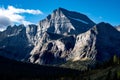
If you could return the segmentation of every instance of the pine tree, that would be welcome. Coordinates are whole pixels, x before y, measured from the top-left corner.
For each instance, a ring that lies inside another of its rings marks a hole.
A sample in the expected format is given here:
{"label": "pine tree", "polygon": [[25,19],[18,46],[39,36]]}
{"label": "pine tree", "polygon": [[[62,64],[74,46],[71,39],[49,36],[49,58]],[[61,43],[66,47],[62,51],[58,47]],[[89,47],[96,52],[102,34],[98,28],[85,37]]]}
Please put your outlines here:
{"label": "pine tree", "polygon": [[116,64],[120,64],[120,60],[119,57],[117,57],[116,53],[113,57],[113,63]]}
{"label": "pine tree", "polygon": [[113,62],[116,63],[117,63],[117,56],[115,54],[113,57]]}

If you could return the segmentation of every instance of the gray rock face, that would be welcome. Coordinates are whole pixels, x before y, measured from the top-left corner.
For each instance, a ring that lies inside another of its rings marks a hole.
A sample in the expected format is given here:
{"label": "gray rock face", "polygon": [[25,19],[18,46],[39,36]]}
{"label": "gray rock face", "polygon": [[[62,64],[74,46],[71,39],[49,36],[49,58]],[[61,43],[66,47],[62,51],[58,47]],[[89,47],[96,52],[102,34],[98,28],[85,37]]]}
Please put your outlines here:
{"label": "gray rock face", "polygon": [[32,47],[33,47],[31,43],[29,43],[26,33],[26,29],[24,25],[20,25],[18,26],[14,26],[12,27],[10,26],[4,31],[0,34],[0,55],[2,55],[6,57],[18,60],[20,60],[24,58],[25,58],[26,54],[27,54],[31,51]]}
{"label": "gray rock face", "polygon": [[[75,43],[75,37],[73,36],[64,36],[52,33],[45,32],[44,35],[45,36],[41,38],[37,46],[35,47],[34,48],[31,52],[30,55],[31,53],[31,57],[29,58],[30,62],[34,62],[40,64],[57,64],[63,62],[67,61],[66,60],[66,59],[71,51],[74,47]],[[37,58],[36,56],[37,54]]]}
{"label": "gray rock face", "polygon": [[72,59],[73,61],[82,60],[93,60],[93,62],[98,61],[96,62],[101,62],[108,61],[115,53],[118,56],[120,56],[120,47],[119,49],[120,41],[119,43],[120,37],[120,32],[119,32],[113,27],[109,24],[107,23],[102,23],[104,22],[100,23],[95,26],[85,33],[81,34],[77,36],[75,46],[71,54],[71,55],[73,59]]}
{"label": "gray rock face", "polygon": [[120,41],[120,32],[115,29],[115,28],[108,24],[103,22],[96,25],[95,24],[95,23],[90,20],[86,15],[71,11],[66,10],[62,8],[61,8],[54,10],[52,14],[48,16],[47,17],[47,18],[40,21],[38,26],[36,25],[29,25],[25,27],[24,25],[14,26],[13,27],[9,26],[5,31],[1,32],[0,33],[0,55],[5,56],[12,59],[28,61],[32,63],[43,64],[59,64],[66,61],[70,60],[74,62],[75,61],[79,61],[79,60],[83,61],[88,60],[92,61],[93,65],[96,61],[99,62],[103,62],[109,60],[116,53],[119,57],[120,55],[120,47],[119,49]]}
{"label": "gray rock face", "polygon": [[44,31],[51,32],[59,34],[77,34],[82,33],[86,31],[95,25],[95,23],[90,20],[87,16],[79,13],[66,10],[62,8],[57,8],[59,9],[54,10],[52,14],[48,16],[47,17],[47,18],[41,21],[40,22],[39,24],[41,32],[46,32]]}

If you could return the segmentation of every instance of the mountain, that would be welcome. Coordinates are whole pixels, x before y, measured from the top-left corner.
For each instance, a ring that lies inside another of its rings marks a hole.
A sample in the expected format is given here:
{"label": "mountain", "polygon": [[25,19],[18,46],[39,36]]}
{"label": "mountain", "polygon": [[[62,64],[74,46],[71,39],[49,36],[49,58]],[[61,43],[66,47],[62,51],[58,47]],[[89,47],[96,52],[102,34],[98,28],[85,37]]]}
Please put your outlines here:
{"label": "mountain", "polygon": [[[86,15],[79,13],[67,10],[62,8],[57,8],[59,9],[54,10],[52,14],[49,15],[44,19],[39,22],[39,25],[35,25],[33,24],[27,26],[21,25],[17,26],[17,25],[12,26],[8,26],[8,27],[5,31],[1,32],[0,33],[0,55],[13,59],[20,60],[28,61],[37,63],[42,64],[58,63],[66,61],[65,58],[69,55],[65,53],[67,52],[68,54],[73,48],[75,44],[75,35],[77,35],[86,31],[92,27],[95,23],[89,19]],[[72,40],[73,42],[69,41]],[[71,43],[70,44],[70,45],[67,44]],[[53,50],[52,48],[53,46]],[[49,54],[48,52],[49,50]]]}
{"label": "mountain", "polygon": [[32,47],[31,43],[29,43],[26,33],[26,29],[24,25],[22,25],[16,26],[16,25],[12,27],[10,26],[8,26],[8,28],[0,34],[0,55],[3,55],[9,58],[19,60],[23,59],[27,53],[29,53],[31,51]]}
{"label": "mountain", "polygon": [[[30,62],[33,62],[41,64],[58,63],[66,61],[66,58],[73,48],[75,44],[75,35],[77,35],[86,31],[95,25],[95,23],[89,19],[86,15],[71,11],[66,10],[62,8],[57,8],[59,9],[54,10],[52,14],[48,15],[46,19],[43,19],[43,20],[39,22],[39,25],[40,33],[38,34],[42,35],[41,38],[38,43],[31,52],[30,54],[31,56],[29,59]],[[43,55],[41,54],[44,54],[44,60],[42,60]],[[54,39],[53,37],[54,35]],[[49,50],[48,48],[49,46]],[[74,42],[71,42],[72,41]]]}
{"label": "mountain", "polygon": [[46,19],[44,19],[41,21],[39,23],[40,28],[41,32],[46,32],[44,31],[60,34],[77,34],[82,33],[86,31],[95,25],[95,23],[89,19],[86,15],[71,11],[65,10],[67,9],[59,8],[55,10],[54,10],[52,14],[48,15]]}
{"label": "mountain", "polygon": [[8,27],[5,31],[1,32],[0,33],[0,55],[8,58],[13,59],[20,61],[22,61],[39,64],[58,65],[64,64],[65,63],[69,61],[73,62],[78,61],[88,61],[86,65],[92,65],[96,63],[96,62],[101,63],[108,61],[115,55],[120,56],[120,47],[119,49],[120,41],[120,32],[116,30],[113,26],[107,23],[102,22],[98,24],[96,24],[85,15],[83,14],[72,11],[68,11],[68,10],[61,8],[57,8],[59,9],[54,10],[52,14],[48,15],[45,19],[41,20],[38,25],[31,24],[31,25],[26,26],[22,25],[16,26],[8,26]]}
{"label": "mountain", "polygon": [[[81,34],[76,35],[78,36],[72,35],[67,35],[63,37],[61,37],[56,40],[50,38],[51,36],[52,35],[48,33],[46,34],[50,37],[49,38],[47,37],[45,38],[46,35],[44,35],[44,39],[43,39],[42,38],[40,42],[43,42],[43,45],[39,45],[33,49],[32,56],[30,58],[30,62],[34,62],[40,64],[50,64],[51,62],[57,64],[55,63],[65,62],[69,60],[76,61],[84,61],[88,60],[91,61],[87,64],[95,64],[97,62],[101,63],[102,62],[109,61],[113,56],[114,55],[120,56],[120,47],[119,49],[120,41],[119,43],[120,37],[120,32],[117,31],[114,27],[107,23],[106,23],[103,22],[96,25],[90,29],[86,32]],[[107,33],[110,32],[112,33]],[[45,40],[45,42],[43,41],[44,40]],[[119,37],[116,37],[117,36]],[[42,55],[43,54],[45,55]]]}
{"label": "mountain", "polygon": [[[119,39],[120,41],[120,32],[117,31],[114,27],[107,23],[101,22],[103,23],[100,23],[96,25],[92,28],[86,32],[77,36],[75,46],[71,55],[73,57],[73,61],[82,60],[93,60],[93,62],[95,61],[102,62],[110,60],[112,57],[112,56],[116,54],[118,56],[120,56],[120,50],[119,46],[120,44]],[[108,33],[109,32],[111,33]]]}

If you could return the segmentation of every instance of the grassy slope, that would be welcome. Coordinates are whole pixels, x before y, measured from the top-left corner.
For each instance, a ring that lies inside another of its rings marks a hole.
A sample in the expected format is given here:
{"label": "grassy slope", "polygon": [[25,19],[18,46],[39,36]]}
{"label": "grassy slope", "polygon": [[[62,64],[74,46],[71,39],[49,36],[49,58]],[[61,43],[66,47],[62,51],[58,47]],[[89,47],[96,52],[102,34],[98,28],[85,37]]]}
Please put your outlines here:
{"label": "grassy slope", "polygon": [[78,61],[72,62],[70,61],[66,63],[61,65],[61,67],[70,68],[78,70],[82,70],[82,74],[78,76],[77,77],[78,80],[80,79],[81,80],[119,80],[120,78],[120,65],[116,64],[109,63],[105,63],[105,65],[98,65],[100,66],[96,69],[91,69],[86,66],[87,65],[89,65],[87,63],[91,62],[89,61]]}

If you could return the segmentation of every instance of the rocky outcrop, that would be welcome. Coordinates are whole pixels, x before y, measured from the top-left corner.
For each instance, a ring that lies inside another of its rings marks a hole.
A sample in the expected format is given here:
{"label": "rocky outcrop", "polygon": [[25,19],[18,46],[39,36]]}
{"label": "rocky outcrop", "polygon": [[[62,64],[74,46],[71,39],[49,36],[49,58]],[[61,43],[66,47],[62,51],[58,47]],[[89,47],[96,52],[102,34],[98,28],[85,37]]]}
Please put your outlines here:
{"label": "rocky outcrop", "polygon": [[24,59],[27,53],[28,54],[30,52],[33,47],[33,46],[29,41],[26,34],[26,29],[24,25],[21,25],[17,26],[12,26],[14,27],[9,26],[6,30],[1,33],[0,36],[1,37],[0,40],[0,55],[2,55],[9,58],[13,59],[20,60]]}
{"label": "rocky outcrop", "polygon": [[71,54],[72,58],[73,56],[73,61],[82,60],[91,60],[99,62],[104,62],[110,60],[115,53],[118,56],[120,56],[120,47],[119,49],[120,41],[119,43],[120,37],[120,32],[117,31],[114,27],[107,23],[101,22],[103,23],[100,23],[95,26],[85,33],[81,34],[77,36],[75,46],[72,53]]}
{"label": "rocky outcrop", "polygon": [[42,33],[46,31],[49,32],[60,34],[68,35],[69,34],[77,34],[82,33],[86,31],[95,25],[95,23],[89,19],[86,15],[71,11],[66,10],[62,8],[57,8],[59,9],[54,10],[52,14],[48,15],[46,19],[42,19],[44,20],[40,21],[39,26]]}
{"label": "rocky outcrop", "polygon": [[29,58],[30,62],[33,62],[41,64],[55,64],[63,62],[67,61],[66,60],[66,59],[71,51],[74,47],[75,43],[75,37],[73,36],[65,36],[52,33],[45,32],[44,35],[45,36],[41,38],[37,46],[35,47],[34,48],[31,52],[31,57]]}

